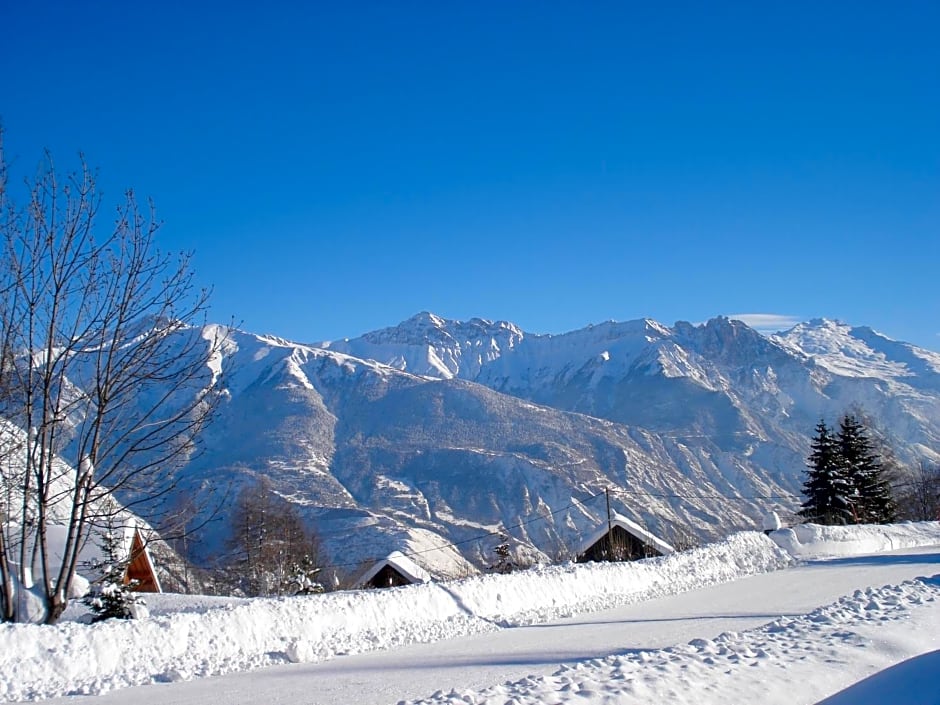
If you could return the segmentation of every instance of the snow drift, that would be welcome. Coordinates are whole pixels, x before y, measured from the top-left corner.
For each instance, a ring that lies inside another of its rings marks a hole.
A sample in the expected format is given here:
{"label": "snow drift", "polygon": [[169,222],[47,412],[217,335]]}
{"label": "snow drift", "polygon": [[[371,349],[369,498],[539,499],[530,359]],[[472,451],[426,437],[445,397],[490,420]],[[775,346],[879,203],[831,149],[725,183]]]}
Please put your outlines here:
{"label": "snow drift", "polygon": [[884,552],[925,545],[925,537],[930,535],[937,522],[918,522],[893,525],[889,527],[875,525],[827,526],[803,524],[770,533],[772,540],[791,555],[802,560]]}

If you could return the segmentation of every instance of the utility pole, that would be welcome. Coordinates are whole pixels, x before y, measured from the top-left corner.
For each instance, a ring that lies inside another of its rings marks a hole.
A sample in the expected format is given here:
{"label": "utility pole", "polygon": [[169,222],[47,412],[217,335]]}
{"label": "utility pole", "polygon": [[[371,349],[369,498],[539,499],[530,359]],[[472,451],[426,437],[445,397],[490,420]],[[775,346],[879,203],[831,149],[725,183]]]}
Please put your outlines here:
{"label": "utility pole", "polygon": [[608,532],[608,540],[609,560],[614,561],[614,549],[612,533],[612,524],[609,493],[609,488],[605,488],[607,514]]}

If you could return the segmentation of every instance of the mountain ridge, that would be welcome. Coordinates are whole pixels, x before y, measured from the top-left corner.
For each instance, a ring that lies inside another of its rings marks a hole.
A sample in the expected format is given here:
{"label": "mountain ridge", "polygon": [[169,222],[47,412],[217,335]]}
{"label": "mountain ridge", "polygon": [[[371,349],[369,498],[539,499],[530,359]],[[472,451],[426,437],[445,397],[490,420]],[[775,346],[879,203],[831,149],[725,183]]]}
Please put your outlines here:
{"label": "mountain ridge", "polygon": [[833,419],[847,410],[863,409],[905,460],[940,458],[940,390],[934,384],[935,354],[860,327],[822,320],[766,337],[739,321],[721,317],[696,325],[680,321],[670,328],[651,319],[596,324],[563,334],[531,335],[509,322],[475,318],[461,323],[423,312],[400,324],[341,341],[302,345],[274,336],[231,329],[210,370],[223,376],[225,394],[216,419],[201,439],[203,451],[183,467],[178,493],[208,507],[223,503],[221,519],[204,525],[193,545],[193,557],[202,563],[225,562],[231,502],[240,489],[266,477],[273,491],[293,503],[322,540],[326,565],[347,579],[394,550],[402,550],[437,577],[464,575],[487,564],[498,533],[508,533],[515,555],[524,562],[570,557],[605,518],[604,495],[609,491],[612,508],[669,540],[692,534],[708,539],[760,525],[761,516],[771,510],[786,514],[797,509],[811,431],[821,417]]}
{"label": "mountain ridge", "polygon": [[[327,551],[335,564],[340,554],[366,559],[395,548],[423,552],[420,559],[433,574],[456,574],[486,563],[487,542],[473,537],[514,526],[514,546],[532,559],[569,552],[604,516],[597,507],[576,505],[612,488],[615,509],[664,533],[686,528],[708,537],[756,524],[767,509],[795,510],[811,431],[820,416],[833,417],[856,404],[868,409],[901,446],[903,457],[934,453],[940,438],[940,398],[917,380],[930,375],[931,354],[858,327],[822,320],[767,337],[741,322],[721,316],[699,325],[679,321],[672,328],[650,319],[595,324],[563,334],[529,334],[510,322],[477,318],[456,322],[424,311],[398,324],[354,338],[308,345],[237,331],[228,354],[236,359],[232,401],[219,420],[206,462],[198,461],[186,470],[194,479],[226,473],[242,485],[264,474],[327,537]],[[221,551],[219,537],[208,537],[207,545]],[[431,547],[456,545],[438,556]],[[926,357],[924,370],[906,369]]]}

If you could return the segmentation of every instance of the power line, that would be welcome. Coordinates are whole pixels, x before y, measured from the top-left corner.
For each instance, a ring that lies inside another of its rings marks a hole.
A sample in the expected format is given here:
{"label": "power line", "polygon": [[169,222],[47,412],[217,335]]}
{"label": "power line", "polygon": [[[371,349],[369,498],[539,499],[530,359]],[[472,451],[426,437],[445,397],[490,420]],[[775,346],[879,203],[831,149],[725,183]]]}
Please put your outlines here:
{"label": "power line", "polygon": [[719,494],[703,494],[697,495],[673,493],[657,493],[644,490],[631,490],[615,488],[613,493],[618,494],[639,495],[652,497],[662,499],[718,499],[728,501],[773,500],[779,500],[800,499],[802,495],[790,494],[758,495],[743,495],[731,496]]}
{"label": "power line", "polygon": [[[555,515],[578,506],[585,506],[590,502],[604,496],[604,491],[592,495],[583,500],[574,499],[566,506],[547,512],[539,513],[531,518],[503,528],[499,530],[480,534],[470,538],[426,549],[406,552],[400,551],[403,556],[412,557],[449,549],[483,540],[540,521],[546,520]],[[800,499],[800,495],[790,494],[747,495],[730,496],[719,494],[701,494],[659,493],[642,490],[613,489],[615,495],[645,496],[660,499],[675,499],[690,500],[697,499],[720,500],[731,502],[740,502],[758,500],[789,500]],[[359,566],[365,563],[377,562],[383,558],[375,558],[343,563],[337,563],[321,566],[323,570]],[[345,533],[339,531],[330,533]]]}
{"label": "power line", "polygon": [[[500,530],[486,532],[469,538],[425,549],[405,552],[399,551],[403,556],[412,557],[449,549],[476,542],[553,517],[558,514],[579,506],[586,507],[588,503],[606,495],[606,492],[599,492],[589,496],[582,501],[572,497],[570,503],[557,509],[546,512],[541,512],[530,518],[509,526],[503,526]],[[731,496],[720,494],[690,494],[659,492],[652,492],[644,490],[631,490],[623,488],[614,488],[614,494],[620,496],[647,497],[670,500],[719,500],[727,502],[742,502],[758,500],[791,500],[800,499],[800,495],[790,494],[743,495]],[[355,567],[382,560],[381,557],[371,559],[363,559],[352,562],[334,563],[320,566],[321,570]],[[348,529],[339,531],[319,533],[319,536],[348,533]]]}
{"label": "power line", "polygon": [[[605,495],[601,492],[590,496],[585,500],[577,500],[573,498],[571,503],[561,508],[544,513],[540,513],[531,518],[513,525],[505,526],[502,530],[489,532],[470,538],[419,551],[401,552],[406,557],[416,556],[479,541],[494,536],[498,536],[505,531],[516,529],[538,521],[546,520],[552,516],[580,505],[583,506],[589,502]],[[380,559],[367,559],[346,563],[339,563],[321,566],[323,570],[328,569],[359,566],[365,563],[376,562]]]}

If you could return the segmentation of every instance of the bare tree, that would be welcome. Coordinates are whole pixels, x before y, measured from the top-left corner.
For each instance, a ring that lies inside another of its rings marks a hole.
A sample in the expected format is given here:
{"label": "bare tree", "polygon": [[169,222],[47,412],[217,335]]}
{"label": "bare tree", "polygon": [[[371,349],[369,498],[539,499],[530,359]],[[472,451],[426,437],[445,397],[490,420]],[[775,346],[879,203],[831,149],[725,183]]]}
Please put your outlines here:
{"label": "bare tree", "polygon": [[922,461],[917,465],[898,469],[894,472],[892,485],[899,518],[914,521],[931,521],[940,519],[940,466],[930,464],[926,461]]}
{"label": "bare tree", "polygon": [[[31,590],[43,603],[46,623],[55,623],[65,609],[82,548],[93,525],[107,525],[112,506],[147,504],[151,509],[175,487],[175,469],[194,452],[197,437],[217,404],[219,347],[228,330],[203,324],[209,291],[196,288],[188,254],[170,255],[156,249],[158,225],[152,205],[142,211],[131,191],[125,193],[111,226],[98,227],[100,202],[95,175],[81,159],[79,171],[62,176],[47,155],[36,177],[27,181],[26,206],[12,204],[6,182],[0,180],[0,247],[0,284],[8,291],[0,306],[0,341],[7,364],[2,373],[6,393],[0,401],[0,414],[21,430],[22,448],[5,465],[16,468],[2,476],[11,505],[0,529],[0,568],[3,620],[21,620],[15,590]],[[62,542],[50,543],[50,527],[61,527]],[[116,494],[121,504],[101,501]]]}
{"label": "bare tree", "polygon": [[305,590],[302,584],[319,571],[319,546],[316,537],[305,527],[295,506],[277,494],[265,476],[257,482],[243,488],[236,499],[232,514],[228,573],[233,586],[248,595],[257,596],[292,594]]}
{"label": "bare tree", "polygon": [[701,539],[694,531],[690,525],[676,521],[671,522],[666,522],[661,526],[662,538],[678,552],[686,551],[701,547],[703,543]]}

